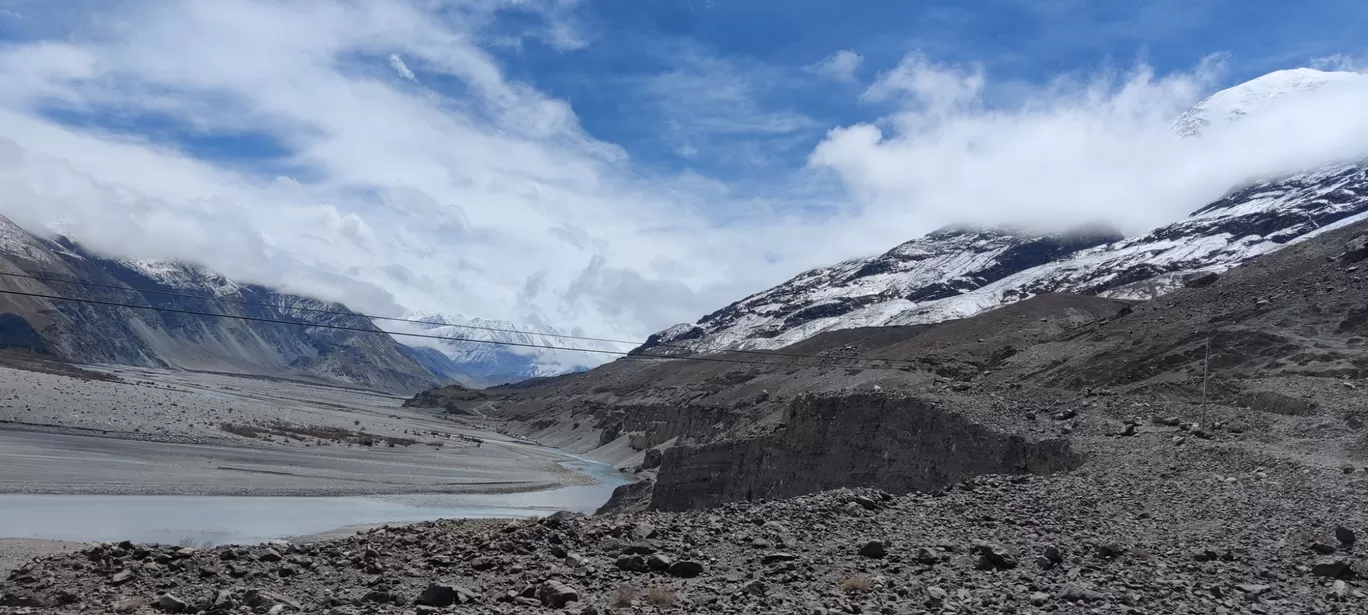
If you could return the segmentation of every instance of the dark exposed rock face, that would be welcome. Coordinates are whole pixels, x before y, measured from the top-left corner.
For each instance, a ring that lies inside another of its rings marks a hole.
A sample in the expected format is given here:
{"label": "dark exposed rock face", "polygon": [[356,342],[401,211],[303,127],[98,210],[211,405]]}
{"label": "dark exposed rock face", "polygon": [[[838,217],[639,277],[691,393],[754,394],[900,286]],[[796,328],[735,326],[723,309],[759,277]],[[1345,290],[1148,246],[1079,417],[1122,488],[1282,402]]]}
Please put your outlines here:
{"label": "dark exposed rock face", "polygon": [[609,500],[594,513],[598,515],[602,515],[646,510],[650,506],[654,485],[652,480],[648,479],[620,486],[615,488]]}
{"label": "dark exposed rock face", "polygon": [[1000,433],[922,400],[870,395],[800,397],[792,403],[785,428],[770,436],[737,442],[724,442],[695,447],[677,447],[666,451],[651,507],[661,510],[680,510],[712,506],[731,501],[787,497],[840,486],[872,486],[897,493],[934,490],[971,476],[989,473],[1024,473],[1045,474],[1073,469],[1083,462],[1062,439],[1030,441],[1019,435]]}

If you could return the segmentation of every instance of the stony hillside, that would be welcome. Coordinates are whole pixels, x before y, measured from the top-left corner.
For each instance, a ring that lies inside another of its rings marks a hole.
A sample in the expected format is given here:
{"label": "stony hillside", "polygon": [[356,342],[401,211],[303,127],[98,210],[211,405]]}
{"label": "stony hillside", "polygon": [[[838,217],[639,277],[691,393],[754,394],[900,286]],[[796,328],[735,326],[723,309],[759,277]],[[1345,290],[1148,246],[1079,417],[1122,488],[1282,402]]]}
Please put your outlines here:
{"label": "stony hillside", "polygon": [[[493,417],[506,431],[610,460],[654,478],[654,487],[629,495],[659,510],[677,510],[736,501],[790,496],[853,484],[874,486],[897,492],[931,489],[985,473],[1050,473],[1091,467],[1117,436],[1155,420],[1204,424],[1218,415],[1235,448],[1271,446],[1285,456],[1312,456],[1315,464],[1337,465],[1368,453],[1368,436],[1357,433],[1366,418],[1360,398],[1368,361],[1363,325],[1368,222],[1324,232],[1220,274],[1208,276],[1158,299],[1142,302],[1072,294],[1044,294],[968,318],[927,325],[851,329],[828,332],[779,350],[708,354],[700,362],[638,354],[590,371],[523,388],[475,392],[432,391],[410,403]],[[1206,407],[1202,397],[1207,339],[1211,346]]]}
{"label": "stony hillside", "polygon": [[[35,561],[0,582],[0,613],[225,613],[248,612],[357,614],[442,613],[904,613],[1222,613],[1359,614],[1368,602],[1357,578],[1356,540],[1364,531],[1365,479],[1329,468],[1306,474],[1294,465],[1248,457],[1248,469],[1214,474],[1202,468],[1221,453],[1217,444],[1194,443],[1157,458],[1134,457],[1128,470],[1047,477],[985,476],[930,494],[895,495],[875,490],[841,490],[792,499],[722,507],[705,513],[643,513],[596,519],[561,512],[539,520],[443,521],[374,529],[345,539],[313,544],[187,549],[171,546],[107,544]],[[1140,441],[1167,439],[1167,433],[1149,433],[1119,445],[1136,450]],[[1331,491],[1343,497],[1313,497]]]}

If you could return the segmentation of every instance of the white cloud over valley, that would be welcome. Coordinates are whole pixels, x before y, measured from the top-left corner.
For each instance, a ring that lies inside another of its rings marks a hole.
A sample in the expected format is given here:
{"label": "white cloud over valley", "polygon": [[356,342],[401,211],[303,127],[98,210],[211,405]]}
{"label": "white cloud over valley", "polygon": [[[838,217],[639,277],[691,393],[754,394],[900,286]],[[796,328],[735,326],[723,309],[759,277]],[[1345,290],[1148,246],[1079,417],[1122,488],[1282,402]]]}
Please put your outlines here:
{"label": "white cloud over valley", "polygon": [[[1184,141],[1167,129],[1172,119],[1222,83],[1220,62],[1205,62],[1184,73],[1157,75],[1142,67],[1120,74],[1064,79],[1040,86],[998,83],[980,68],[940,64],[915,52],[884,71],[855,104],[870,114],[867,121],[830,126],[807,160],[774,180],[772,193],[756,197],[698,172],[645,169],[623,147],[588,132],[570,103],[515,77],[481,45],[495,39],[482,30],[501,3],[470,2],[436,13],[400,2],[136,1],[60,40],[11,42],[0,51],[0,212],[28,228],[60,228],[97,249],[124,257],[194,259],[236,278],[344,301],[358,309],[391,315],[406,311],[441,312],[548,325],[583,335],[638,338],[676,322],[689,321],[804,269],[883,250],[943,224],[959,221],[1045,223],[1055,227],[1102,218],[1136,231],[1177,218],[1251,177],[1368,153],[1363,88],[1349,87]],[[680,122],[677,150],[693,157],[710,153],[698,140],[713,134],[786,134],[815,126],[812,117],[755,103],[759,80],[717,70],[700,71],[696,57],[648,82]],[[563,19],[568,2],[546,2],[547,26],[538,32],[564,53],[599,43]],[[863,61],[854,51],[840,51],[812,69],[832,80],[853,80]],[[845,187],[845,200],[809,211],[792,207],[831,181]],[[252,161],[231,154],[257,151]]]}

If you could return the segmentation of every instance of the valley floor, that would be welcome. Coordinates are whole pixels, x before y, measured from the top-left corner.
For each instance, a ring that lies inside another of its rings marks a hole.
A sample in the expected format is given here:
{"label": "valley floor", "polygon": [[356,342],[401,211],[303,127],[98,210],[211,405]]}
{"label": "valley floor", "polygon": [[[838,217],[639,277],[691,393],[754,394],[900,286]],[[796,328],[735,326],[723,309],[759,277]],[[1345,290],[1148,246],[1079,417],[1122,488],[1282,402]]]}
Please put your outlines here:
{"label": "valley floor", "polygon": [[[294,496],[363,496],[431,493],[421,505],[448,509],[469,505],[449,494],[469,494],[476,502],[490,495],[601,487],[593,477],[571,466],[575,460],[558,451],[526,444],[427,412],[402,407],[398,398],[358,391],[254,378],[109,367],[94,372],[46,373],[0,367],[0,503],[0,507],[20,507],[13,499],[42,494],[77,496],[96,502],[102,496]],[[32,533],[16,534],[0,523],[0,572],[31,556],[69,548],[69,542],[31,540]]]}
{"label": "valley floor", "polygon": [[0,493],[235,495],[353,495],[407,493],[478,493],[530,491],[592,482],[585,475],[562,466],[567,458],[556,451],[530,446],[430,412],[402,408],[397,398],[358,391],[231,376],[118,368],[108,370],[118,381],[87,380],[51,374],[0,368]]}

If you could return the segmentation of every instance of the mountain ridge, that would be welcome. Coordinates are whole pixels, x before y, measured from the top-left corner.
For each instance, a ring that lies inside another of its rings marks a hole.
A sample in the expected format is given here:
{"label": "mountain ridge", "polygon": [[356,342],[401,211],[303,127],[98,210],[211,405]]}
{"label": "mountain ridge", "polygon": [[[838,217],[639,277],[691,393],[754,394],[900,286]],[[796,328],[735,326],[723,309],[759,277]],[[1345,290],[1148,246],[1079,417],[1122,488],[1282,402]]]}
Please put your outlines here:
{"label": "mountain ridge", "polygon": [[[1368,214],[1368,161],[1335,163],[1232,187],[1223,197],[1201,207],[1185,218],[1135,237],[1116,236],[1037,262],[1010,259],[1010,253],[984,250],[983,245],[1003,241],[1004,229],[985,228],[970,232],[963,227],[942,229],[904,243],[879,256],[851,259],[802,273],[777,286],[755,293],[691,323],[678,324],[653,335],[636,352],[667,345],[705,352],[733,349],[769,350],[784,347],[826,331],[864,327],[927,324],[969,316],[1042,293],[1070,292],[1124,299],[1150,299],[1184,286],[1190,279],[1221,272],[1258,255],[1273,251],[1332,225],[1350,223]],[[1368,86],[1368,74],[1297,69],[1269,74],[1212,95],[1178,118],[1170,129],[1186,137],[1200,138],[1204,127],[1232,122],[1322,88],[1343,84]],[[973,233],[968,239],[954,233]]]}
{"label": "mountain ridge", "polygon": [[[33,340],[42,340],[42,351],[74,363],[101,363],[298,378],[404,394],[446,382],[415,360],[410,352],[363,316],[338,303],[283,293],[263,286],[238,283],[202,266],[172,261],[134,261],[95,254],[69,238],[45,239],[28,232],[0,216],[0,272],[73,281],[69,284],[10,276],[0,277],[0,289],[43,295],[129,304],[132,308],[4,294],[0,296],[0,312],[9,317],[0,332],[0,347],[36,348]],[[272,324],[267,319],[363,329],[367,332],[342,331],[324,326]],[[186,295],[187,291],[211,293],[201,298]]]}

